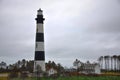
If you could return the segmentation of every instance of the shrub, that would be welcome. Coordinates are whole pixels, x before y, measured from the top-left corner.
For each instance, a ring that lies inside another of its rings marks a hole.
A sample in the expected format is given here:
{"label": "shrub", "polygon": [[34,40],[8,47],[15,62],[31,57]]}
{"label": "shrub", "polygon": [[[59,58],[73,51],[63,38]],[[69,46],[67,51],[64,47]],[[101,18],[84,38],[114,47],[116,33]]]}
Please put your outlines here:
{"label": "shrub", "polygon": [[9,78],[14,78],[18,77],[18,73],[16,72],[12,72],[9,74]]}

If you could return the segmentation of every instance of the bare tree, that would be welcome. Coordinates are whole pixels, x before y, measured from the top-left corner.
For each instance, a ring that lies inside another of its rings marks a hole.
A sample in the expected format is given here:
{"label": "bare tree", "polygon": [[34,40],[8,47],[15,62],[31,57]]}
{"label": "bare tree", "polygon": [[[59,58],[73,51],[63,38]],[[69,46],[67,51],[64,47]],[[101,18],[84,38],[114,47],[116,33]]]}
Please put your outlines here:
{"label": "bare tree", "polygon": [[105,57],[101,56],[100,56],[98,60],[100,65],[100,68],[103,69],[103,58]]}
{"label": "bare tree", "polygon": [[118,57],[118,69],[120,72],[120,54]]}
{"label": "bare tree", "polygon": [[114,63],[114,69],[116,72],[116,66],[117,56],[115,55],[113,55]]}
{"label": "bare tree", "polygon": [[111,58],[111,70],[113,70],[113,56],[109,57]]}
{"label": "bare tree", "polygon": [[107,59],[107,69],[109,72],[110,68],[110,56],[108,54]]}
{"label": "bare tree", "polygon": [[107,56],[104,56],[105,66],[105,70],[107,70]]}

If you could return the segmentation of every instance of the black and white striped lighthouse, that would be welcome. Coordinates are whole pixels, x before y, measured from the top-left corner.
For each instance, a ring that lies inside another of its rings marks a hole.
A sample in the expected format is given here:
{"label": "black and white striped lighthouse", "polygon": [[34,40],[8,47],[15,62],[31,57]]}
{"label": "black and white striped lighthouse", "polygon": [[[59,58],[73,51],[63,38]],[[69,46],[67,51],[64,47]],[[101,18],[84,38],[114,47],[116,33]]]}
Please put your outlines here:
{"label": "black and white striped lighthouse", "polygon": [[42,71],[45,71],[45,57],[44,44],[44,34],[43,23],[45,19],[43,17],[43,13],[41,12],[43,12],[40,8],[37,12],[36,25],[37,23],[36,28],[36,38],[35,51],[34,65],[34,72],[38,71],[38,67],[40,67]]}

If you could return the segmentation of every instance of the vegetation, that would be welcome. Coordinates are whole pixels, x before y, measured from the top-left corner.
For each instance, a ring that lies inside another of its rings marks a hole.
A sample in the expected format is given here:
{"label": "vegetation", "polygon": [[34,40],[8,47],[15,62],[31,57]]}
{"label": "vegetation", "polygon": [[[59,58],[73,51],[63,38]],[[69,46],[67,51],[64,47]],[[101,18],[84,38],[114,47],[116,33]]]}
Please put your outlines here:
{"label": "vegetation", "polygon": [[6,77],[0,77],[0,80],[10,80]]}
{"label": "vegetation", "polygon": [[[23,80],[25,80],[29,77],[27,76],[34,76],[30,73],[33,73],[34,61],[32,60],[28,61],[24,59],[22,60],[20,60],[13,64],[10,64],[9,67],[8,65],[6,69],[2,68],[0,68],[0,72],[1,74],[6,73],[9,75],[5,77],[7,77],[11,80],[11,79],[15,79],[16,80],[15,78],[19,78]],[[48,63],[45,63],[46,67],[46,69],[50,70],[48,69],[53,68],[56,70],[57,70],[59,76],[63,71],[64,69],[61,64],[58,63],[57,65],[54,61],[48,61]],[[41,70],[40,66],[37,66],[37,70],[38,69],[36,73],[37,75],[37,77],[38,79],[42,71]],[[44,76],[48,76],[48,74],[44,72],[43,73]],[[2,79],[0,78],[0,80],[4,80]]]}
{"label": "vegetation", "polygon": [[[47,78],[49,77],[43,78],[38,78],[40,79],[32,78],[28,78],[24,79],[25,80],[120,80],[120,76],[99,76],[93,77],[95,76],[72,76],[70,77],[65,77],[51,78]],[[23,79],[17,78],[15,78],[13,79],[11,80],[23,80]]]}
{"label": "vegetation", "polygon": [[107,72],[120,72],[120,55],[115,55],[111,56],[108,55],[104,56],[99,57],[99,60],[98,58],[102,71]]}
{"label": "vegetation", "polygon": [[53,61],[48,61],[48,63],[46,63],[46,70],[51,69],[49,68],[53,68],[57,70],[58,74],[60,74],[64,71],[64,67],[59,63],[57,64]]}
{"label": "vegetation", "polygon": [[[67,75],[67,73],[65,73],[64,67],[60,64],[59,63],[57,64],[53,61],[47,61],[49,62],[45,63],[46,67],[46,70],[50,70],[48,69],[53,68],[56,70],[57,70],[57,72],[56,76],[52,76],[48,77],[47,73],[42,74],[45,76],[42,78],[40,78],[39,75],[40,74],[41,70],[40,66],[38,66],[38,72],[36,72],[38,75],[38,77],[36,78],[30,78],[30,76],[28,76],[28,74],[33,73],[34,61],[32,60],[28,61],[24,59],[20,61],[20,60],[15,63],[8,66],[7,67],[6,69],[2,68],[0,68],[0,72],[1,74],[4,73],[9,73],[8,77],[7,78],[5,77],[0,77],[0,80],[120,80],[120,76],[116,76],[119,75],[120,75],[120,54],[119,56],[113,55],[115,56],[102,56],[99,58],[99,62],[102,70],[103,71],[101,76],[85,76],[83,75],[77,76],[78,74],[73,75],[75,74],[68,75],[71,73],[69,71]],[[76,71],[80,71],[79,70],[77,63],[73,65],[77,66],[78,70]]]}
{"label": "vegetation", "polygon": [[14,78],[18,77],[18,73],[16,72],[12,72],[9,74],[9,78]]}
{"label": "vegetation", "polygon": [[[24,59],[23,59],[21,60],[20,60],[13,64],[10,64],[9,67],[8,65],[6,69],[2,68],[0,68],[0,73],[11,72],[21,72],[19,73],[26,71],[31,72],[29,73],[33,73],[34,61],[32,60],[28,61]],[[63,66],[59,63],[57,64],[53,61],[48,61],[48,63],[45,63],[46,67],[46,69],[54,68],[55,69],[59,72],[57,73],[62,73],[60,72],[64,70]]]}
{"label": "vegetation", "polygon": [[28,61],[24,59],[22,60],[20,62],[20,60],[13,64],[10,64],[9,67],[8,65],[6,69],[2,68],[0,68],[0,73],[9,72],[19,72],[26,71],[33,72],[33,68],[34,62],[33,60]]}

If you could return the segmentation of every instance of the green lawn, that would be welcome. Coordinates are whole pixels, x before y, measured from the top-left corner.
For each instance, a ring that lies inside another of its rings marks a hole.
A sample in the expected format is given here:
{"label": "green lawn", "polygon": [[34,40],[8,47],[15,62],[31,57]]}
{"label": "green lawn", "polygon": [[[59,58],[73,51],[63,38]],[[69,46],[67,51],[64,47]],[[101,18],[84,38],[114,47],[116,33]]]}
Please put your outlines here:
{"label": "green lawn", "polygon": [[101,76],[97,77],[83,76],[75,76],[71,77],[64,77],[54,78],[56,79],[52,78],[39,78],[41,79],[31,78],[21,79],[15,78],[17,79],[11,79],[14,80],[120,80],[120,76]]}

